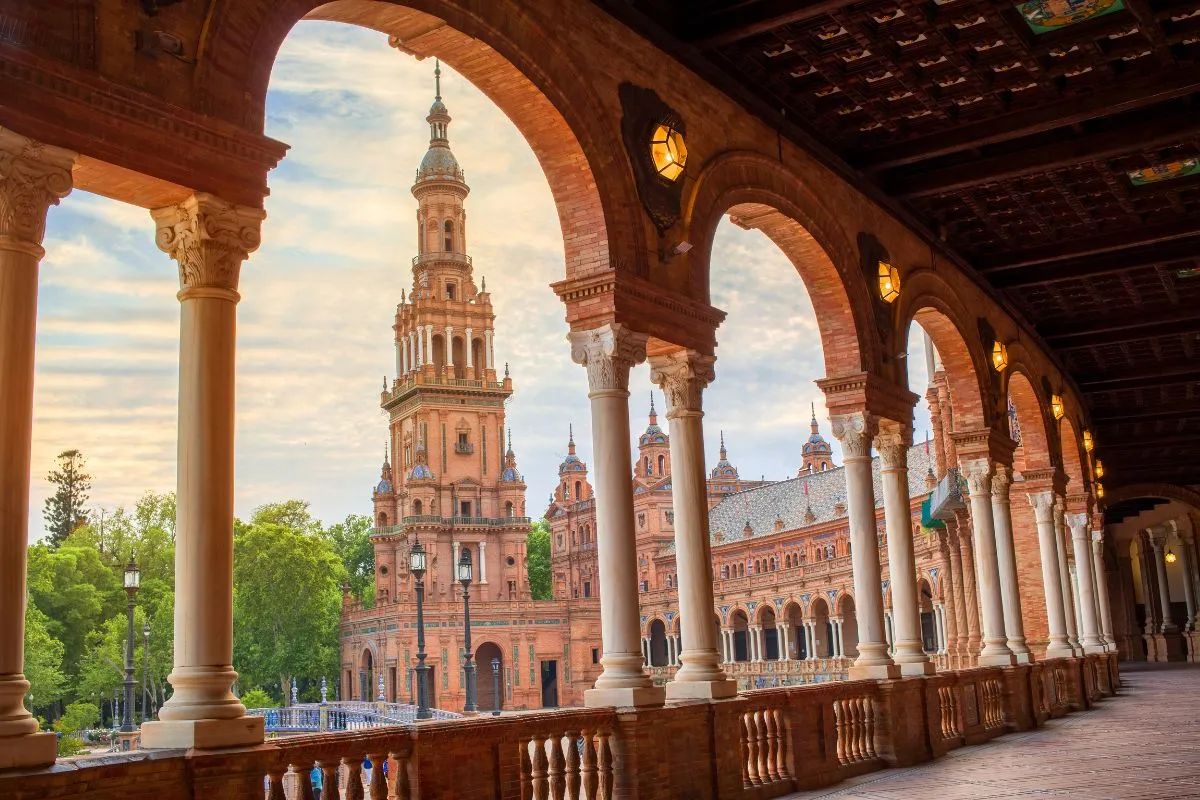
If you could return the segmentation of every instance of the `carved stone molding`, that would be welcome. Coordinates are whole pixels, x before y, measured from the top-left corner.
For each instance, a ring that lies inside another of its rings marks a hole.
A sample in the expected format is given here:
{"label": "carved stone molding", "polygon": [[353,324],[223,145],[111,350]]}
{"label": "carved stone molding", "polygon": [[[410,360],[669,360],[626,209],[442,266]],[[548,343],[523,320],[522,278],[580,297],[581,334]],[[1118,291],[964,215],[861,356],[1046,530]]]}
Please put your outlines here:
{"label": "carved stone molding", "polygon": [[1010,491],[1012,480],[1012,469],[1002,464],[995,464],[992,479],[992,495],[994,499],[999,501],[1008,502],[1010,495]]}
{"label": "carved stone molding", "polygon": [[667,419],[683,416],[702,414],[702,396],[704,388],[715,379],[715,357],[701,354],[691,350],[685,350],[662,356],[650,357],[650,379],[663,390],[667,403]]}
{"label": "carved stone molding", "polygon": [[872,442],[878,432],[878,418],[869,413],[861,411],[831,416],[831,428],[833,436],[842,443],[845,458],[869,458]]}
{"label": "carved stone molding", "polygon": [[894,426],[878,433],[874,440],[874,448],[880,455],[883,470],[892,470],[907,469],[907,455],[911,439],[911,434]]}
{"label": "carved stone molding", "polygon": [[71,170],[77,155],[70,151],[37,142],[0,127],[0,245],[15,246],[32,252],[40,258],[48,209],[68,194],[72,188]]}
{"label": "carved stone molding", "polygon": [[1073,539],[1087,539],[1089,535],[1087,528],[1089,517],[1086,513],[1073,513],[1065,515],[1066,523],[1070,530]]}
{"label": "carved stone molding", "polygon": [[970,496],[986,495],[990,496],[992,492],[992,484],[991,480],[992,470],[991,462],[985,458],[978,458],[974,459],[965,459],[961,461],[961,474],[967,482]]}
{"label": "carved stone molding", "polygon": [[1039,525],[1053,522],[1053,515],[1056,498],[1055,494],[1050,491],[1029,492],[1028,499],[1030,505],[1034,508],[1036,519]]}
{"label": "carved stone molding", "polygon": [[645,360],[647,336],[633,331],[618,323],[613,323],[589,330],[572,332],[567,336],[571,346],[571,359],[587,369],[590,393],[617,392],[628,395],[629,369]]}
{"label": "carved stone molding", "polygon": [[151,210],[157,226],[156,245],[179,263],[181,292],[199,288],[236,291],[242,262],[260,245],[260,227],[266,213],[260,209],[233,205],[206,193],[196,193],[177,205]]}

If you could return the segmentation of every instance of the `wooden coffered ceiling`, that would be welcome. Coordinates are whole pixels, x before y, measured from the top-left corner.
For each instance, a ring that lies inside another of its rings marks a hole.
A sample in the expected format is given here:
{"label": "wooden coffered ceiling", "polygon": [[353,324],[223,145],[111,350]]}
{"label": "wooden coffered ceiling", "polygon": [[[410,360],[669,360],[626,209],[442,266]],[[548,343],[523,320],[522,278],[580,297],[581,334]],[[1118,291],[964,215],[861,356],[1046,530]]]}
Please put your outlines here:
{"label": "wooden coffered ceiling", "polygon": [[662,48],[792,138],[810,148],[866,191],[941,240],[1033,324],[1086,395],[1108,486],[1143,482],[1200,483],[1200,160],[1200,57],[1200,0],[1036,0],[1018,5],[1010,0],[814,0],[594,0],[597,5]]}

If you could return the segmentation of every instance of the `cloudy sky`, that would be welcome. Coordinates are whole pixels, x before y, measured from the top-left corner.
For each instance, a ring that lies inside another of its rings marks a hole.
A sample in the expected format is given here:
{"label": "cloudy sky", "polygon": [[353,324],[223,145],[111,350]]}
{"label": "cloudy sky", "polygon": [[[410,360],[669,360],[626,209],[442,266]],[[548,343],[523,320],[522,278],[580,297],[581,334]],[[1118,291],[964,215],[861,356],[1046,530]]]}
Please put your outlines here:
{"label": "cloudy sky", "polygon": [[[286,40],[274,69],[268,101],[267,133],[292,147],[271,178],[262,246],[243,267],[239,313],[237,461],[237,513],[244,517],[262,503],[295,497],[310,500],[316,515],[330,523],[353,513],[368,513],[386,438],[386,420],[377,404],[383,377],[395,372],[391,321],[401,290],[411,287],[410,259],[415,252],[415,206],[409,187],[429,139],[425,117],[432,98],[432,66],[390,49],[381,34],[331,23],[304,22]],[[55,453],[77,447],[88,457],[97,506],[131,505],[143,491],[175,489],[178,314],[176,266],[155,245],[148,212],[79,191],[50,212],[40,296],[30,538],[43,536],[41,512]],[[544,508],[573,422],[584,460],[591,454],[585,373],[569,359],[563,308],[547,285],[564,274],[561,233],[549,189],[531,150],[505,116],[465,80],[443,67],[443,95],[453,117],[450,141],[472,187],[468,249],[493,295],[497,316],[496,361],[510,363],[516,391],[508,409],[519,465],[529,485],[529,512],[536,517]],[[764,236],[723,223],[713,253],[713,302],[730,316],[719,332],[717,380],[705,396],[708,464],[716,460],[718,431],[724,429],[731,459],[746,477],[784,478],[795,474],[812,401],[824,422],[823,398],[812,381],[824,374],[813,308],[795,269]],[[632,375],[631,419],[635,436],[644,426],[651,385],[644,364]],[[925,387],[920,332],[910,340],[911,386]],[[927,411],[918,408],[918,439],[929,428]]]}

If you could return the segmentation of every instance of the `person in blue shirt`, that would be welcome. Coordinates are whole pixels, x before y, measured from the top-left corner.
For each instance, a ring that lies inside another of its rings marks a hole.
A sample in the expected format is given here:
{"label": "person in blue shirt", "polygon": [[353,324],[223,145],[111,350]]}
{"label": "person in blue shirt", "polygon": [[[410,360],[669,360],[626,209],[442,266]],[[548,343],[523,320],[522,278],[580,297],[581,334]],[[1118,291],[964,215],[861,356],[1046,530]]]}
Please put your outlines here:
{"label": "person in blue shirt", "polygon": [[310,780],[313,792],[314,800],[320,800],[322,794],[324,777],[320,766],[314,766],[310,773]]}

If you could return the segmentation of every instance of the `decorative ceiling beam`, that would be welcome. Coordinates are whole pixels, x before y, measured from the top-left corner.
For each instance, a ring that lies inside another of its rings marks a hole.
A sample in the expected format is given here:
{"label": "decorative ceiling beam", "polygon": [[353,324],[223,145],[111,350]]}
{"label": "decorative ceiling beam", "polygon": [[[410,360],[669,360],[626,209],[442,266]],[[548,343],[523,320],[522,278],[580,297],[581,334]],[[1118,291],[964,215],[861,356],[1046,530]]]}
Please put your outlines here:
{"label": "decorative ceiling beam", "polygon": [[[1173,240],[1090,256],[1083,256],[1011,268],[1004,264],[982,272],[996,288],[1007,289],[1046,284],[1123,272],[1134,269],[1174,262],[1195,262],[1200,259],[1200,238]],[[1195,220],[1192,225],[1200,229],[1200,220]]]}
{"label": "decorative ceiling beam", "polygon": [[960,164],[902,175],[885,173],[881,175],[881,183],[889,194],[908,199],[945,194],[1003,180],[1037,174],[1064,167],[1135,152],[1146,151],[1187,142],[1200,133],[1200,116],[1194,110],[1157,117],[1106,131],[1080,136],[1061,137],[1059,141],[980,159],[972,159]]}
{"label": "decorative ceiling beam", "polygon": [[973,149],[1080,123],[1092,119],[1135,110],[1179,98],[1200,90],[1200,74],[1193,70],[1180,70],[1165,78],[1157,74],[1126,83],[1108,91],[1098,92],[1062,99],[1053,103],[959,126],[930,135],[864,152],[850,161],[869,173],[922,161],[960,151]]}
{"label": "decorative ceiling beam", "polygon": [[1059,349],[1073,349],[1196,332],[1200,332],[1200,308],[1192,307],[1169,306],[1165,307],[1129,308],[1128,314],[1112,315],[1086,323],[1068,324],[1042,328],[1040,332],[1049,345]]}
{"label": "decorative ceiling beam", "polygon": [[[680,38],[704,50],[732,43],[781,26],[814,19],[851,4],[852,0],[819,0],[800,5],[792,0],[762,0],[752,3],[734,3],[733,7],[693,17],[680,33]],[[681,19],[686,20],[688,15],[684,14]],[[694,16],[694,10],[687,13]]]}
{"label": "decorative ceiling beam", "polygon": [[[1080,264],[1056,264],[1050,263],[1121,251],[1111,262],[1095,262],[1108,270],[1118,261],[1131,265],[1144,266],[1196,256],[1200,251],[1200,215],[1166,223],[1104,233],[1089,237],[988,256],[974,258],[974,267],[992,279],[994,273],[1026,266],[1041,265],[1050,270],[1060,267],[1080,267]],[[1198,237],[1189,242],[1170,247],[1152,248],[1150,246],[1188,238]]]}
{"label": "decorative ceiling beam", "polygon": [[1093,411],[1090,416],[1093,425],[1098,429],[1121,425],[1122,423],[1137,424],[1185,419],[1200,419],[1200,401],[1189,404],[1164,406],[1160,405],[1147,407],[1125,406],[1099,411]]}
{"label": "decorative ceiling beam", "polygon": [[1110,373],[1102,373],[1076,377],[1077,383],[1084,393],[1105,392],[1200,382],[1200,365],[1194,363],[1169,365],[1154,365],[1149,368]]}

